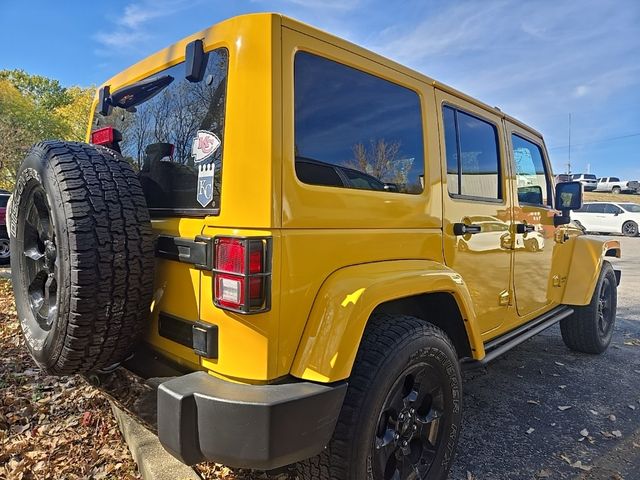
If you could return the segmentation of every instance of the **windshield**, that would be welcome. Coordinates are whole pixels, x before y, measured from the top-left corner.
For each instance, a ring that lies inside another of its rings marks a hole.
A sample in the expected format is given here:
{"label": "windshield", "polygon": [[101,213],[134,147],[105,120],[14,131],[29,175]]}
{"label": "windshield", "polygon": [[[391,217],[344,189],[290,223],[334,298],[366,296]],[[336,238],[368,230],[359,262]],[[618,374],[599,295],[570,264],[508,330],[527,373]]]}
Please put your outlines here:
{"label": "windshield", "polygon": [[640,213],[640,205],[638,204],[630,203],[626,203],[624,204],[619,204],[622,208],[628,212],[636,213]]}
{"label": "windshield", "polygon": [[137,171],[151,214],[156,216],[171,215],[214,215],[219,213],[221,191],[221,174],[223,153],[226,88],[228,65],[228,50],[222,48],[208,52],[207,67],[202,81],[193,84],[186,79],[184,63],[177,64],[143,81],[113,92],[112,101],[116,105],[108,116],[103,116],[95,110],[92,131],[111,126],[119,131],[121,138],[118,145],[123,156]]}

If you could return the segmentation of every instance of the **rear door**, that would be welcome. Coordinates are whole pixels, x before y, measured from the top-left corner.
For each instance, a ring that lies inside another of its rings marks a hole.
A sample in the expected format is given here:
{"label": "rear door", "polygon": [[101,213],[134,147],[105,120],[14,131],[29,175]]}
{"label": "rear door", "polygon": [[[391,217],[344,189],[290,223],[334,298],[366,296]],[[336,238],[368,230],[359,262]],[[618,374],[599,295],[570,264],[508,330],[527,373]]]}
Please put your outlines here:
{"label": "rear door", "polygon": [[446,264],[462,276],[470,291],[482,333],[489,336],[503,325],[507,319],[510,300],[510,282],[512,249],[509,228],[511,221],[510,198],[506,186],[505,149],[501,127],[501,120],[498,115],[442,91],[436,90],[439,118],[442,123],[441,138],[445,184],[443,188],[444,226],[444,249]]}
{"label": "rear door", "polygon": [[551,288],[552,258],[556,242],[554,216],[551,171],[541,140],[521,127],[506,121],[506,127],[512,165],[515,175],[514,215],[515,231],[517,236],[514,263],[514,282],[517,311],[520,317],[529,316],[543,309],[551,303]]}
{"label": "rear door", "polygon": [[[225,47],[210,50],[205,72],[200,82],[191,82],[186,79],[184,62],[170,65],[157,73],[154,78],[165,79],[163,87],[154,95],[138,102],[135,97],[139,90],[131,89],[134,106],[130,108],[113,107],[106,116],[96,110],[93,118],[92,131],[114,129],[116,142],[112,147],[119,150],[137,172],[152,219],[152,224],[157,237],[157,258],[154,277],[155,281],[151,320],[144,339],[155,347],[193,368],[200,364],[192,346],[192,325],[200,316],[201,271],[193,264],[205,246],[194,240],[203,233],[206,217],[219,215],[221,198],[221,171],[223,154],[228,52]],[[115,96],[124,86],[112,84],[111,93]]]}

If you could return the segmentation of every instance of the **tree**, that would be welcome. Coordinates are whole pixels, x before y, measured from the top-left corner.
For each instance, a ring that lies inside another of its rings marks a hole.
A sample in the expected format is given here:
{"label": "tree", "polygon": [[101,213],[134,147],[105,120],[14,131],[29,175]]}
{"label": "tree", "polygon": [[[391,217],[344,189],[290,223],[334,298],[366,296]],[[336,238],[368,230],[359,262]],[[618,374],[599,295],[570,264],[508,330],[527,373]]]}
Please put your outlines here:
{"label": "tree", "polygon": [[94,89],[77,87],[66,88],[61,86],[58,81],[35,75],[30,75],[20,70],[7,71],[3,69],[0,73],[0,160],[2,164],[0,171],[0,188],[12,190],[20,164],[30,146],[36,142],[48,139],[84,140]]}
{"label": "tree", "polygon": [[348,166],[373,176],[379,180],[386,183],[394,183],[400,185],[406,185],[409,171],[411,168],[413,159],[403,159],[399,158],[400,148],[400,142],[390,142],[384,139],[373,140],[372,138],[368,149],[363,143],[358,143],[353,147],[354,159]]}
{"label": "tree", "polygon": [[13,70],[0,70],[0,80],[7,80],[24,96],[29,98],[39,107],[46,109],[54,109],[70,103],[71,99],[68,90],[60,85],[59,81],[42,76],[29,74],[24,71],[19,69]]}

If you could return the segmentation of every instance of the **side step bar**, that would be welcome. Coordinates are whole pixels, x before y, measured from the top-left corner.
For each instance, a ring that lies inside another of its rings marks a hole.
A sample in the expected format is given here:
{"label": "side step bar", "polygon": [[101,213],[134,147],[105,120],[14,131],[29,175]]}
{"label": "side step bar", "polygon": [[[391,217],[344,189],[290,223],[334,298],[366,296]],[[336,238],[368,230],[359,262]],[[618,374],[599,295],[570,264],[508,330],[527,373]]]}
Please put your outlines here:
{"label": "side step bar", "polygon": [[532,337],[572,314],[574,310],[567,306],[559,306],[548,312],[513,330],[504,334],[499,337],[488,342],[485,345],[486,356],[481,360],[463,360],[462,365],[464,369],[471,369],[481,367]]}

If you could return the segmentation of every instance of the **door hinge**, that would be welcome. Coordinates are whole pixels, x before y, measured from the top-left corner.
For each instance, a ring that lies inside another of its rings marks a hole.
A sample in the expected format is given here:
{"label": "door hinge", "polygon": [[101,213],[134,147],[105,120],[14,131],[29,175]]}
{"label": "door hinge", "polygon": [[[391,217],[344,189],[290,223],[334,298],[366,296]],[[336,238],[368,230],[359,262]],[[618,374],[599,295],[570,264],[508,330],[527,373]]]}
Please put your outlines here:
{"label": "door hinge", "polygon": [[161,235],[157,237],[156,246],[156,257],[192,264],[198,269],[205,270],[213,270],[213,237],[196,236],[194,240],[178,237],[165,235]]}

